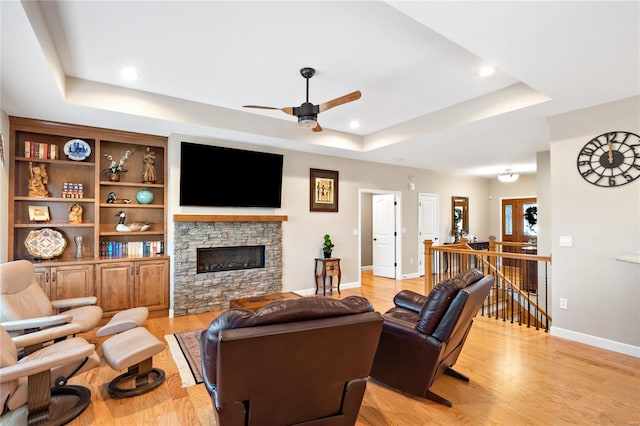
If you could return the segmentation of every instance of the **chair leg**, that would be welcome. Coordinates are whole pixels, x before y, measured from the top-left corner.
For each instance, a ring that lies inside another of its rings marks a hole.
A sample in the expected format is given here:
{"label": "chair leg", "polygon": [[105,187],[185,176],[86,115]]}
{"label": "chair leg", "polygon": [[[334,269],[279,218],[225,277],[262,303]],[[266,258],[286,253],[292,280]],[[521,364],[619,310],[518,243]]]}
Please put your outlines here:
{"label": "chair leg", "polygon": [[470,381],[469,377],[458,372],[449,367],[443,372],[446,374],[452,377],[468,382]]}
{"label": "chair leg", "polygon": [[427,391],[427,394],[424,396],[428,399],[437,403],[444,405],[448,407],[452,407],[452,403],[448,400],[430,391]]}

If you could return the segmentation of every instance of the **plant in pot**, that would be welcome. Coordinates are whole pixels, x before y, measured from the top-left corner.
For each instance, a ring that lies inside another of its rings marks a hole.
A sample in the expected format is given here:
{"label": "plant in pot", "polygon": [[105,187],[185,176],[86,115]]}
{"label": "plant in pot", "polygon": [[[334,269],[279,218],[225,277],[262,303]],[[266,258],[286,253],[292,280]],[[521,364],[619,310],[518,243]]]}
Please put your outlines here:
{"label": "plant in pot", "polygon": [[334,245],[332,242],[329,234],[325,234],[323,238],[324,238],[323,249],[324,258],[330,258],[334,247]]}

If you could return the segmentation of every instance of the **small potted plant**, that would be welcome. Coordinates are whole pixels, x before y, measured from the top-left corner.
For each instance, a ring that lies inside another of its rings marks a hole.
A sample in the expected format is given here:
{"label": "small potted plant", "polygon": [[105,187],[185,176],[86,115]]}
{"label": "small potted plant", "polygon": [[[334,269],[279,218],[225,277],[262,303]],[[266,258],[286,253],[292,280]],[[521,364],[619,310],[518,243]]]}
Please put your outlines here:
{"label": "small potted plant", "polygon": [[330,258],[334,247],[334,245],[332,242],[329,234],[325,234],[323,238],[324,238],[323,249],[324,258]]}

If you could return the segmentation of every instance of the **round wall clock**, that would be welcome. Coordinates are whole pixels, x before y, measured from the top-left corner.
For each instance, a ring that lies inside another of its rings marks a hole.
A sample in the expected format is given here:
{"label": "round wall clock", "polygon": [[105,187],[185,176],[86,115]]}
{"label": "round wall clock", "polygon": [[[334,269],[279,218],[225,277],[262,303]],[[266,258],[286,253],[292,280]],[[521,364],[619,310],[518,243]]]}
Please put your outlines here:
{"label": "round wall clock", "polygon": [[594,185],[604,187],[616,187],[632,182],[640,177],[640,135],[625,131],[612,131],[600,135],[588,141],[578,154],[577,167],[580,174],[586,181]]}

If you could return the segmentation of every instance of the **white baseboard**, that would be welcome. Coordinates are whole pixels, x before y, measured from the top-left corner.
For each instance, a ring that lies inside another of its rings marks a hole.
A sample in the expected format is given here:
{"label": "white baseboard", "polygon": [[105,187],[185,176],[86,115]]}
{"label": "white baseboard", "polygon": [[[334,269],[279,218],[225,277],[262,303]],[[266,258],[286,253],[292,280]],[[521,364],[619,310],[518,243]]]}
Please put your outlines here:
{"label": "white baseboard", "polygon": [[419,278],[421,275],[417,272],[415,273],[407,274],[403,274],[402,279],[408,279]]}
{"label": "white baseboard", "polygon": [[549,333],[553,336],[559,337],[597,347],[615,352],[640,358],[640,347],[610,340],[574,331],[552,326]]}
{"label": "white baseboard", "polygon": [[361,266],[361,271],[373,270],[373,266],[371,265],[367,265],[369,266]]}
{"label": "white baseboard", "polygon": [[[290,291],[291,291],[302,296],[310,296],[315,295],[315,287],[313,288],[298,290],[284,290],[283,288],[283,292]],[[354,282],[352,283],[341,283],[340,288],[341,290],[345,289],[362,287],[360,282]],[[317,294],[320,295],[322,294],[321,291]]]}

